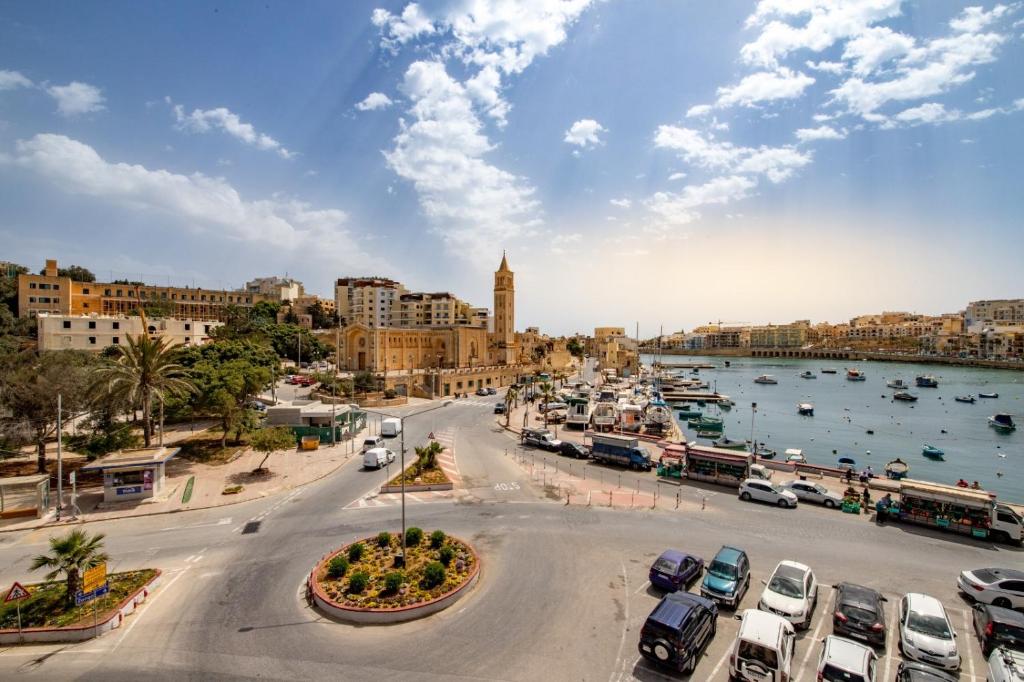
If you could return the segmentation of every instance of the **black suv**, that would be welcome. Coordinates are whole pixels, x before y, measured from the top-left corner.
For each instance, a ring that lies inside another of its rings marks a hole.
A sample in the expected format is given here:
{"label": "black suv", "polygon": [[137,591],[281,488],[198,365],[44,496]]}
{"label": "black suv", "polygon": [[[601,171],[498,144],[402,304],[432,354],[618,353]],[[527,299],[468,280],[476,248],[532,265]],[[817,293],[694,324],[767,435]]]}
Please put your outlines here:
{"label": "black suv", "polygon": [[680,591],[666,595],[648,617],[642,629],[638,646],[640,654],[655,663],[682,672],[692,674],[701,655],[715,636],[718,612],[716,604],[712,601],[694,594]]}
{"label": "black suv", "polygon": [[560,454],[578,459],[587,459],[590,455],[588,450],[580,444],[568,441],[562,441],[559,450]]}

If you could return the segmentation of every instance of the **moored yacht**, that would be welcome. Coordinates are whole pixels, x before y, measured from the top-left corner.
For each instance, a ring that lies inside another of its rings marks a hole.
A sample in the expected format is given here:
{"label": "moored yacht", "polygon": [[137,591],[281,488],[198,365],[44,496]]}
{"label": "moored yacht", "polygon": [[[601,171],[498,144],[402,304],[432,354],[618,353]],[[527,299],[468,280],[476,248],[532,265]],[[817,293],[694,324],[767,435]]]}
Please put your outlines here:
{"label": "moored yacht", "polygon": [[769,384],[773,385],[778,383],[777,379],[774,376],[765,374],[767,375],[761,375],[754,379],[754,383],[763,384]]}
{"label": "moored yacht", "polygon": [[814,405],[810,403],[799,403],[798,406],[798,414],[805,416],[814,416]]}
{"label": "moored yacht", "polygon": [[866,381],[866,375],[862,371],[852,368],[847,370],[846,378],[850,381]]}
{"label": "moored yacht", "polygon": [[909,389],[909,385],[901,378],[895,378],[887,382],[887,387],[892,388],[898,390],[904,390]]}
{"label": "moored yacht", "polygon": [[919,387],[938,388],[938,383],[937,379],[933,376],[929,375],[922,375],[916,377],[915,381],[917,386]]}
{"label": "moored yacht", "polygon": [[989,417],[988,421],[991,426],[1002,432],[1009,432],[1015,430],[1016,426],[1011,415],[1004,413],[999,413]]}
{"label": "moored yacht", "polygon": [[802,372],[799,376],[804,379],[816,379],[817,375],[813,372],[809,370],[805,370],[807,371]]}

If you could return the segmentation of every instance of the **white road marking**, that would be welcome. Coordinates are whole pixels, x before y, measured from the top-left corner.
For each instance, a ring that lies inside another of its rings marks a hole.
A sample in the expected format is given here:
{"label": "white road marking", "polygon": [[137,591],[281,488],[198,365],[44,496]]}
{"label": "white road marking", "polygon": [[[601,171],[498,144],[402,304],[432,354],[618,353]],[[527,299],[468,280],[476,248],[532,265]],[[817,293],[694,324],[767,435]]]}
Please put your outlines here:
{"label": "white road marking", "polygon": [[634,591],[634,595],[639,593],[643,590],[647,588],[647,586],[651,584],[650,583],[649,581],[645,581],[638,589]]}
{"label": "white road marking", "polygon": [[[168,591],[175,582],[188,572],[190,567],[186,567],[171,579],[166,585],[158,586],[158,589],[154,591],[154,595],[145,602],[144,606],[151,606],[153,602],[162,594]],[[145,614],[151,608],[145,608],[137,610],[135,617],[111,649],[111,652],[115,651],[134,628]]]}
{"label": "white road marking", "polygon": [[886,653],[884,663],[884,667],[883,680],[888,680],[893,679],[890,675],[891,666],[893,661],[895,649],[895,635],[898,628],[898,623],[894,613],[893,624],[889,629],[886,647]]}
{"label": "white road marking", "polygon": [[972,680],[976,680],[974,661],[972,651],[971,640],[972,624],[969,618],[967,610],[962,610],[961,613],[963,617],[964,625],[964,634],[966,635],[958,644],[958,649],[960,649],[961,657],[967,659],[969,674]]}
{"label": "white road marking", "polygon": [[623,663],[622,658],[625,641],[629,625],[629,591],[628,574],[624,563],[620,558],[620,564],[624,581],[624,589],[625,597],[623,606],[625,615],[623,629],[620,639],[620,643],[617,652],[615,669],[608,680],[621,680],[623,673],[622,667]]}
{"label": "white road marking", "polygon": [[731,643],[729,647],[726,651],[722,656],[716,665],[712,670],[707,679],[713,679],[718,672],[722,667],[728,659],[732,652],[732,646]]}
{"label": "white road marking", "polygon": [[166,531],[180,530],[207,527],[214,527],[224,525],[228,525],[232,522],[232,518],[226,517],[227,518],[222,518],[215,522],[211,523],[204,523],[181,526],[168,527],[160,529],[161,532]]}
{"label": "white road marking", "polygon": [[834,596],[831,587],[826,587],[828,594],[825,604],[827,608],[822,610],[820,596],[816,607],[816,612],[820,613],[819,623],[815,628],[812,636],[809,640],[805,638],[805,640],[808,644],[807,650],[802,658],[798,674],[796,675],[796,679],[803,679],[805,668],[815,648],[814,644],[818,641],[821,629],[826,620],[830,620],[825,616],[831,613],[831,606]]}

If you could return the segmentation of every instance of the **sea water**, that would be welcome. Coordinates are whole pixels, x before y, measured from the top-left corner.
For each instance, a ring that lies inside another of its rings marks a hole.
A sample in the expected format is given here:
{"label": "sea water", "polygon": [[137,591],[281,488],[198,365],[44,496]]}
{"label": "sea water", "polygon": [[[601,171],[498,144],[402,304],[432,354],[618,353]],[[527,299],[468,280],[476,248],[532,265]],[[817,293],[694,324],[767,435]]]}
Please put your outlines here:
{"label": "sea water", "polygon": [[[884,465],[897,456],[911,465],[909,477],[954,485],[960,478],[977,482],[1006,501],[1024,503],[1024,371],[909,363],[850,360],[663,356],[664,363],[708,363],[717,369],[699,369],[699,377],[719,392],[730,396],[737,404],[730,410],[720,410],[709,403],[702,412],[725,418],[723,434],[734,440],[750,440],[753,417],[753,439],[777,451],[776,460],[782,460],[786,448],[800,448],[810,463],[836,466],[838,457],[854,458],[858,472],[870,465],[876,475],[883,475]],[[886,382],[900,377],[920,399],[916,402],[894,401]],[[987,418],[998,412],[1012,413],[1019,429],[1011,433],[1001,433],[987,423]],[[955,402],[953,397],[982,392],[999,393],[998,399],[979,399],[973,404]],[[944,460],[930,460],[921,454],[925,443],[945,450]],[[916,387],[915,376],[928,374],[938,378],[939,388]],[[866,374],[866,382],[847,381],[846,368],[858,368]],[[711,444],[697,436],[673,411],[688,440]],[[796,406],[803,401],[814,404],[814,416],[799,416]],[[778,385],[755,384],[753,380],[761,374],[775,375]],[[817,379],[803,379],[799,375],[807,369],[817,374]],[[821,368],[836,368],[837,374],[821,374]],[[691,369],[671,370],[691,377]],[[645,355],[642,360],[648,365],[654,357]],[[754,415],[751,404],[758,404]]]}

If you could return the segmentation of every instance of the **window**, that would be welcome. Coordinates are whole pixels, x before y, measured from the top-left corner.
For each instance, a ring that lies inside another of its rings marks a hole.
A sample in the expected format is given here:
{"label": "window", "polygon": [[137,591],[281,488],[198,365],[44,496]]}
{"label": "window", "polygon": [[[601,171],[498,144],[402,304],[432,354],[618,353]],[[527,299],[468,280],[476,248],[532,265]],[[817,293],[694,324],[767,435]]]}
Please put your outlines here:
{"label": "window", "polygon": [[112,323],[112,329],[117,330],[121,329],[120,328],[120,323],[116,321]]}
{"label": "window", "polygon": [[89,303],[83,303],[83,308],[89,308]]}
{"label": "window", "polygon": [[31,289],[37,289],[37,283],[35,282],[30,282],[29,287]]}
{"label": "window", "polygon": [[185,323],[184,327],[186,331],[190,331],[191,329],[191,324],[189,323]]}
{"label": "window", "polygon": [[83,288],[83,292],[82,290],[83,295],[87,295],[90,294],[90,289],[88,288]]}
{"label": "window", "polygon": [[37,301],[36,297],[29,297],[29,302],[32,303],[36,303]]}
{"label": "window", "polygon": [[71,323],[69,320],[65,320],[62,325],[64,329],[70,329],[71,327]]}
{"label": "window", "polygon": [[118,297],[122,297],[123,295],[123,290],[119,289],[117,290],[116,291],[116,296]]}
{"label": "window", "polygon": [[96,337],[94,336],[90,336],[92,337],[88,337],[89,344],[94,345],[96,344]]}
{"label": "window", "polygon": [[96,329],[96,322],[94,321],[89,321],[88,326],[89,329]]}
{"label": "window", "polygon": [[110,296],[111,294],[111,290],[109,289],[105,289],[104,294],[106,296]]}
{"label": "window", "polygon": [[112,344],[117,345],[119,344],[119,337],[115,336],[116,337],[112,337]]}
{"label": "window", "polygon": [[51,287],[55,290],[59,290],[60,287],[59,284],[55,284]]}
{"label": "window", "polygon": [[204,332],[205,334],[209,334],[210,332],[210,325],[206,324],[208,325],[204,325]]}

